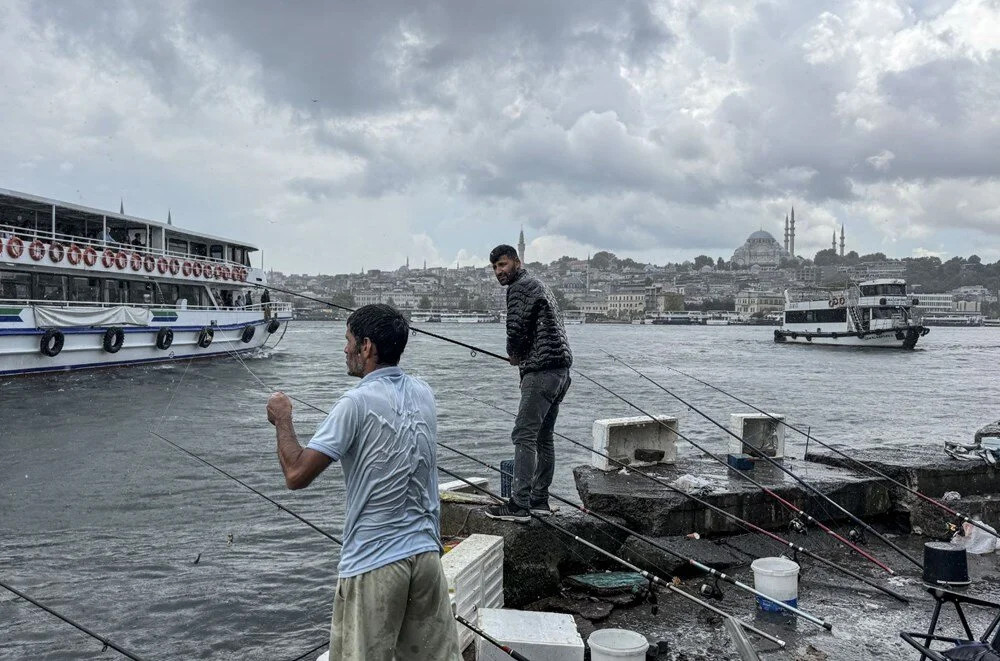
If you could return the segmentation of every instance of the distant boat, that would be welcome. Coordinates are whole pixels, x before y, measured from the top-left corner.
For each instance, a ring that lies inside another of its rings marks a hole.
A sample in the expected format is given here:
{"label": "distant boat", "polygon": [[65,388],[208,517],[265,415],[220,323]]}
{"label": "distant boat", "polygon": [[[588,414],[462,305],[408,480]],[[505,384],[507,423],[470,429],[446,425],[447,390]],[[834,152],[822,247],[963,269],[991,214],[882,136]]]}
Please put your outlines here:
{"label": "distant boat", "polygon": [[911,306],[918,304],[917,300],[907,297],[905,281],[900,279],[877,279],[863,282],[843,290],[809,290],[797,292],[785,291],[786,302],[782,328],[774,331],[775,343],[914,348],[918,340],[930,331],[925,326],[914,322],[911,313]]}
{"label": "distant boat", "polygon": [[563,312],[563,321],[565,325],[577,325],[585,323],[585,317],[582,312],[573,310],[574,311],[567,311]]}

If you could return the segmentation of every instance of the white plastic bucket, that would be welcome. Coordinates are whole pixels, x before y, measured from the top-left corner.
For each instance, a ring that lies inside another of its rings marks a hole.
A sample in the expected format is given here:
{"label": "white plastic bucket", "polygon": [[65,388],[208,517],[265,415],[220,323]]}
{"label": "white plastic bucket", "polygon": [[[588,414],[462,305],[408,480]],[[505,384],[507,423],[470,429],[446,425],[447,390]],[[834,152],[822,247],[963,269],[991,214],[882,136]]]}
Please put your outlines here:
{"label": "white plastic bucket", "polygon": [[595,631],[587,638],[591,653],[591,661],[619,661],[625,659],[640,661],[644,660],[646,651],[649,645],[645,637],[635,632],[622,629],[609,628]]}
{"label": "white plastic bucket", "polygon": [[[754,582],[756,590],[784,603],[791,606],[797,606],[797,596],[799,565],[792,560],[782,557],[765,557],[753,561],[751,567],[754,573]],[[778,612],[784,610],[770,600],[757,595],[757,604],[764,611]]]}

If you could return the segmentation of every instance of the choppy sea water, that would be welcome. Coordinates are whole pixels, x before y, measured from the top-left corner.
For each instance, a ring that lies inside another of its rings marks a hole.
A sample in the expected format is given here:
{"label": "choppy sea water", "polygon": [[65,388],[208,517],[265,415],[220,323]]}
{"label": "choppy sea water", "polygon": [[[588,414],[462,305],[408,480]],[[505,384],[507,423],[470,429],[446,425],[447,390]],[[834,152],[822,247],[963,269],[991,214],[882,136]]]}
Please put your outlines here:
{"label": "choppy sea water", "polygon": [[[344,488],[335,464],[306,491],[286,492],[274,452],[274,434],[263,410],[268,391],[252,377],[326,409],[356,381],[343,373],[343,324],[302,321],[291,326],[279,347],[244,363],[234,359],[11,379],[0,382],[0,578],[93,630],[149,659],[294,659],[326,638],[339,550],[333,543],[249,492],[148,433],[151,427],[337,535],[342,523]],[[768,327],[585,326],[568,327],[577,368],[649,411],[679,416],[682,431],[710,449],[724,452],[729,440],[708,422],[608,358],[604,350],[619,355],[722,422],[747,408],[666,369],[666,365],[690,372],[813,431],[820,440],[852,446],[940,447],[945,439],[969,440],[977,428],[1000,417],[1000,380],[996,376],[1000,329],[935,328],[913,352],[775,345]],[[431,338],[414,336],[404,356],[402,367],[426,379],[438,394],[440,439],[494,464],[511,455],[509,416],[471,400],[470,395],[512,410],[517,407],[517,369]],[[116,653],[5,591],[0,591],[0,659],[120,658]],[[574,378],[556,430],[589,444],[593,419],[637,413],[584,379]],[[432,330],[503,354],[502,325],[435,325]],[[570,467],[589,460],[585,451],[558,439],[555,492],[575,497]],[[441,449],[439,463],[464,475],[488,475],[488,471]],[[297,432],[304,443],[322,415],[296,404]],[[804,442],[789,434],[787,453],[800,456]]]}

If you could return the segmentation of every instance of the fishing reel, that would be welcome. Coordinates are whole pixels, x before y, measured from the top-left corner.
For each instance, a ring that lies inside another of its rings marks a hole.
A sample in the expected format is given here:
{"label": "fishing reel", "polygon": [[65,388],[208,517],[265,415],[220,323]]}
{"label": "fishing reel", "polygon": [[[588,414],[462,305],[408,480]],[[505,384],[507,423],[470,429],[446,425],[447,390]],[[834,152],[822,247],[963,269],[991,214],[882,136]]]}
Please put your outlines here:
{"label": "fishing reel", "polygon": [[724,593],[719,583],[719,579],[717,577],[713,584],[706,583],[702,584],[699,589],[700,594],[708,598],[721,601],[724,597]]}
{"label": "fishing reel", "polygon": [[863,529],[850,528],[847,535],[849,540],[853,543],[858,544],[862,544],[866,543],[866,539]]}
{"label": "fishing reel", "polygon": [[805,523],[798,515],[797,515],[791,519],[789,523],[789,529],[791,532],[804,535],[809,531]]}

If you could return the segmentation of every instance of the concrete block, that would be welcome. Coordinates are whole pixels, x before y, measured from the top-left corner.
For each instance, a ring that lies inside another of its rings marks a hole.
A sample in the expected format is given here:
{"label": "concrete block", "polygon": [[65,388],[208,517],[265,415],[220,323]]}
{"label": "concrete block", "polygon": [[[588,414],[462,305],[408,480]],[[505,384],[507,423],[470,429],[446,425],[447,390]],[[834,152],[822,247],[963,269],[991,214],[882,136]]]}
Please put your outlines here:
{"label": "concrete block", "polygon": [[[662,415],[657,417],[658,423],[646,416],[629,417],[595,420],[593,427],[593,449],[629,465],[638,466],[657,464],[672,464],[676,462],[676,449],[678,422],[676,417]],[[612,463],[606,457],[596,454],[592,454],[591,465],[601,470],[616,470],[620,467]]]}
{"label": "concrete block", "polygon": [[[477,625],[500,642],[508,645],[528,658],[539,661],[583,661],[585,648],[572,615],[556,613],[490,609],[480,609]],[[498,661],[511,658],[504,652],[478,637],[477,642],[477,658],[481,661]]]}
{"label": "concrete block", "polygon": [[772,458],[779,459],[784,457],[785,428],[783,415],[773,414],[768,415],[755,413],[739,413],[731,415],[730,430],[744,440],[741,441],[730,436],[729,452],[735,454],[748,454],[755,460],[760,460],[759,453],[752,451],[751,447]]}

